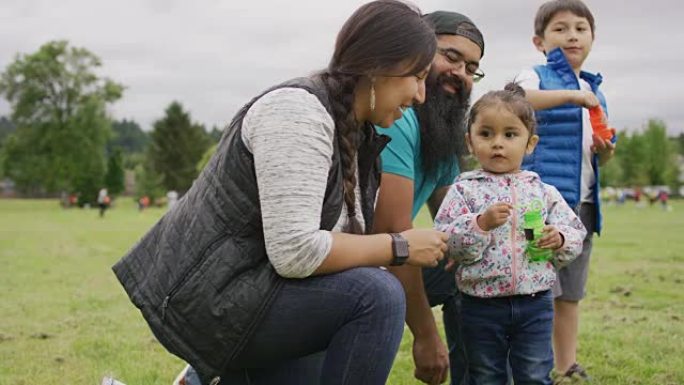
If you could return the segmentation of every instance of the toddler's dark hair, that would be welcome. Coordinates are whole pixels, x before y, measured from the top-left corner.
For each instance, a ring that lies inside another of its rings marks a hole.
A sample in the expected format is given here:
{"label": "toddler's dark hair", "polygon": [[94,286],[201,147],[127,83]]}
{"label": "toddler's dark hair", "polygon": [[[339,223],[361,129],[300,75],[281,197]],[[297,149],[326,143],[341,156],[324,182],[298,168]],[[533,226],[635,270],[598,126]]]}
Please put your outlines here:
{"label": "toddler's dark hair", "polygon": [[525,97],[525,93],[524,89],[514,82],[510,82],[504,88],[504,90],[491,91],[482,96],[472,107],[470,110],[467,122],[468,133],[478,114],[482,109],[498,106],[502,106],[518,117],[523,123],[529,131],[530,137],[535,134],[536,126],[536,119],[534,110],[531,104]]}
{"label": "toddler's dark hair", "polygon": [[551,20],[557,13],[567,11],[577,16],[586,18],[589,23],[593,38],[595,31],[595,21],[593,15],[587,6],[580,0],[553,0],[545,3],[540,6],[537,12],[534,23],[534,29],[536,36],[543,38],[544,36],[544,31]]}

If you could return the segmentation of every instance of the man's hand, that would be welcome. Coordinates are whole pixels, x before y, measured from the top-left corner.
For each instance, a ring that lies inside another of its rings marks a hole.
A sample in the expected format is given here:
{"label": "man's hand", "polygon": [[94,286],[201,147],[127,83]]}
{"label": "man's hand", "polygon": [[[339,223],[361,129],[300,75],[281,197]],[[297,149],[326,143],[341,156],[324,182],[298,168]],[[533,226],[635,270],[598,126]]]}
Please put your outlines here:
{"label": "man's hand", "polygon": [[592,135],[593,143],[591,147],[592,152],[598,155],[598,162],[599,166],[603,166],[614,156],[615,148],[615,144],[609,140],[605,140],[600,137],[596,135]]}
{"label": "man's hand", "polygon": [[485,231],[491,230],[500,226],[506,222],[510,216],[513,209],[513,206],[508,203],[500,202],[489,206],[485,212],[477,217],[477,223],[480,228]]}
{"label": "man's hand", "polygon": [[413,349],[413,355],[415,366],[414,377],[419,380],[427,384],[434,385],[440,384],[446,381],[449,371],[449,361],[448,350],[440,337],[437,333],[433,334],[414,338]]}

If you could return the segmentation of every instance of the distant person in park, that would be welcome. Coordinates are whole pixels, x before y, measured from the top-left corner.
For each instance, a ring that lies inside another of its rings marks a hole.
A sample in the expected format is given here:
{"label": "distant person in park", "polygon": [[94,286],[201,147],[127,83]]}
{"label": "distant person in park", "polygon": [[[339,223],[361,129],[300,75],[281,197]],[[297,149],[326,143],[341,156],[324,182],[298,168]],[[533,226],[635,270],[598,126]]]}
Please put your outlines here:
{"label": "distant person in park", "polygon": [[642,190],[640,186],[638,186],[634,188],[634,199],[636,207],[643,207],[643,204],[641,200],[642,196]]}
{"label": "distant person in park", "polygon": [[617,203],[618,205],[622,205],[624,204],[627,197],[627,195],[625,189],[621,187],[618,187],[617,190]]}
{"label": "distant person in park", "polygon": [[140,212],[141,212],[148,207],[149,207],[150,201],[149,197],[146,195],[144,195],[138,199],[138,207]]}
{"label": "distant person in park", "polygon": [[64,191],[63,190],[60,194],[60,204],[62,208],[69,208],[70,206],[69,198],[68,194]]}
{"label": "distant person in park", "polygon": [[649,206],[652,206],[658,201],[659,197],[659,190],[647,190],[645,195],[649,202]]}
{"label": "distant person in park", "polygon": [[167,205],[169,210],[173,208],[176,204],[178,201],[178,192],[174,190],[169,190],[166,195],[167,201]]}
{"label": "distant person in park", "polygon": [[109,206],[111,202],[111,200],[108,194],[108,190],[105,188],[101,188],[98,193],[97,201],[99,209],[99,215],[101,218],[104,217],[105,213]]}
{"label": "distant person in park", "polygon": [[584,298],[594,231],[599,234],[601,230],[601,217],[599,193],[599,168],[613,157],[615,136],[610,141],[593,134],[588,109],[600,105],[604,112],[608,112],[604,96],[599,89],[603,77],[582,70],[583,65],[591,50],[595,35],[594,16],[581,0],[552,0],[541,5],[535,17],[533,42],[536,48],[546,56],[546,64],[525,70],[516,77],[516,81],[526,90],[527,98],[537,111],[539,143],[534,153],[525,159],[522,168],[538,173],[543,181],[557,188],[569,205],[577,211],[587,231],[582,253],[575,262],[560,270],[558,284],[555,291],[554,346],[555,365],[559,376],[558,381],[575,377],[586,380],[589,376],[581,365],[577,363],[577,342],[579,318],[579,302]]}
{"label": "distant person in park", "polygon": [[60,203],[63,208],[68,208],[75,207],[78,203],[78,197],[75,193],[71,193],[69,194],[64,191],[60,194]]}
{"label": "distant person in park", "polygon": [[617,193],[618,195],[617,189],[611,186],[610,186],[603,188],[603,189],[600,194],[600,196],[601,200],[605,202],[607,205],[614,205],[617,200]]}
{"label": "distant person in park", "polygon": [[[524,156],[533,152],[539,138],[535,133],[536,122],[533,108],[525,98],[522,88],[510,83],[505,90],[489,92],[474,104],[468,116],[467,146],[483,168],[461,174],[448,192],[435,219],[435,229],[449,233],[449,256],[458,262],[456,280],[463,297],[461,305],[463,342],[468,363],[469,384],[504,384],[509,380],[507,367],[509,360],[514,384],[552,385],[550,374],[553,368],[552,338],[553,320],[553,298],[551,289],[556,279],[555,268],[566,265],[580,254],[586,230],[577,216],[553,186],[543,183],[536,173],[519,169]],[[534,249],[526,251],[526,219],[535,214],[539,217],[540,237],[533,242]]]}
{"label": "distant person in park", "polygon": [[[457,12],[437,11],[422,17],[434,27],[438,46],[426,84],[426,102],[410,109],[387,130],[381,128],[377,131],[391,136],[392,140],[382,152],[383,175],[376,208],[374,230],[381,232],[397,232],[410,229],[421,208],[427,203],[431,214],[435,215],[449,187],[460,172],[459,161],[465,151],[464,138],[464,121],[474,83],[483,78],[484,74],[479,65],[484,53],[484,40],[482,34],[471,19]],[[389,268],[401,281],[407,296],[407,323],[413,335],[413,358],[415,365],[414,377],[429,384],[443,384],[450,372],[452,385],[467,384],[466,367],[460,333],[460,298],[452,272],[447,272],[444,265],[433,268],[406,265]],[[441,338],[431,308],[442,304],[443,322],[448,344],[448,351]]]}
{"label": "distant person in park", "polygon": [[657,196],[663,210],[667,211],[671,210],[668,204],[669,196],[668,192],[663,189],[659,191]]}
{"label": "distant person in park", "polygon": [[224,133],[216,153],[190,189],[114,268],[117,276],[163,346],[192,365],[203,384],[266,383],[273,384],[310,383],[298,376],[299,358],[326,350],[320,382],[326,384],[385,384],[401,339],[405,315],[405,294],[399,280],[379,266],[395,265],[436,266],[445,254],[447,234],[430,229],[412,229],[399,233],[369,234],[373,226],[373,211],[380,174],[379,155],[389,138],[377,135],[373,126],[389,127],[402,116],[402,110],[425,100],[425,79],[437,48],[434,32],[414,8],[396,0],[379,0],[361,6],[341,28],[328,68],[310,77],[291,80],[262,93],[240,110]]}

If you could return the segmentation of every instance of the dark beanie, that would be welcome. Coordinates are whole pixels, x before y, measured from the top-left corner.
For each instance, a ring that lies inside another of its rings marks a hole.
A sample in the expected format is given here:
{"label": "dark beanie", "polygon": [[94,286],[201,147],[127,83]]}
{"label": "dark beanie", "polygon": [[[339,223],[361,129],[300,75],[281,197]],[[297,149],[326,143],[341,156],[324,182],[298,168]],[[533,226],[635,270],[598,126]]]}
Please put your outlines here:
{"label": "dark beanie", "polygon": [[433,26],[437,35],[444,34],[456,35],[465,37],[472,41],[479,46],[482,52],[482,57],[484,54],[484,40],[482,34],[472,21],[466,16],[456,12],[440,11],[435,12],[424,15],[423,18]]}

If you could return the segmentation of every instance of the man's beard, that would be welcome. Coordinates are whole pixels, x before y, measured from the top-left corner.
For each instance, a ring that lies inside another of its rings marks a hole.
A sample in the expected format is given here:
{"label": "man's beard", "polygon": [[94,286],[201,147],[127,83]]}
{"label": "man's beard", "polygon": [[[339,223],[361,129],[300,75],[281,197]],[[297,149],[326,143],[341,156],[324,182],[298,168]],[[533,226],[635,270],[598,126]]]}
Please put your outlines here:
{"label": "man's beard", "polygon": [[[443,74],[439,75],[430,73],[426,82],[426,99],[424,103],[415,107],[420,127],[421,139],[421,167],[426,177],[435,177],[440,169],[447,170],[456,165],[465,151],[464,134],[465,136],[464,123],[465,117],[468,110],[470,92],[460,77]],[[452,93],[444,89],[446,83],[457,91]]]}

